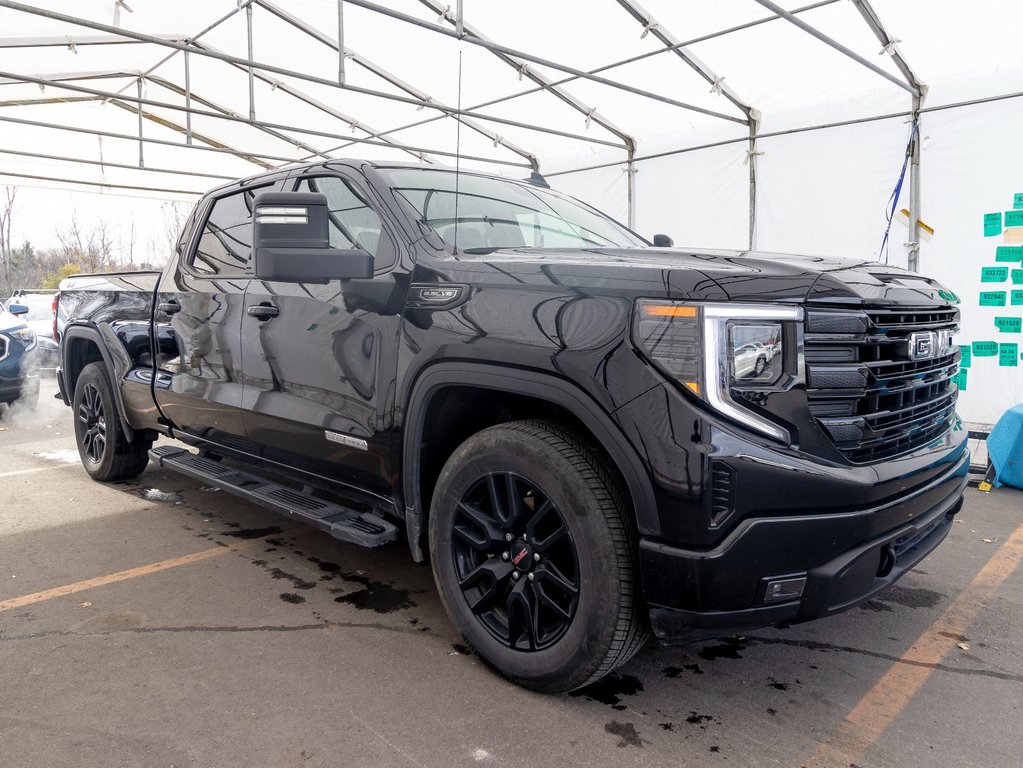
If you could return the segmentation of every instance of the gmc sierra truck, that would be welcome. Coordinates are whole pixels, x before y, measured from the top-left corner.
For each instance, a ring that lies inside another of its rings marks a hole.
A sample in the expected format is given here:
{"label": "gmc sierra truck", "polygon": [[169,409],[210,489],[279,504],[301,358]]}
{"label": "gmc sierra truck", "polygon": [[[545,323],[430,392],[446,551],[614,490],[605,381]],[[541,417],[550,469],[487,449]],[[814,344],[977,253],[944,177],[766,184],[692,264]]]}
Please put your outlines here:
{"label": "gmc sierra truck", "polygon": [[550,190],[539,175],[523,182],[468,172],[354,161],[333,161],[280,170],[220,187],[197,203],[163,272],[70,277],[62,286],[61,396],[71,408],[85,471],[101,482],[136,476],[152,461],[310,524],[344,541],[371,547],[404,538],[415,561],[430,561],[440,596],[453,622],[484,661],[516,683],[544,692],[577,689],[625,663],[652,633],[669,644],[831,615],[859,604],[901,577],[943,541],[962,502],[968,468],[967,433],[956,416],[959,314],[953,293],[921,275],[867,261],[672,247],[665,235],[656,246],[585,204]]}

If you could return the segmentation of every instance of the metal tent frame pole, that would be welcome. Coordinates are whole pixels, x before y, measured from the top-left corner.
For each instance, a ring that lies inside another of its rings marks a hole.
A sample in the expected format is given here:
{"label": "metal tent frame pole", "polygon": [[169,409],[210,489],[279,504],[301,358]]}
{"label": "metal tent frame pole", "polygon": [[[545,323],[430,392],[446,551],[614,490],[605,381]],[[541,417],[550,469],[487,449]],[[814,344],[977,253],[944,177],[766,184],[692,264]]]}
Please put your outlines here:
{"label": "metal tent frame pole", "polygon": [[[618,0],[619,4],[644,28],[641,37],[651,34],[671,51],[690,68],[711,85],[711,92],[722,96],[743,113],[749,127],[749,147],[745,158],[749,168],[748,247],[751,251],[755,247],[756,235],[755,231],[757,198],[756,191],[756,144],[757,132],[761,114],[723,82],[725,78],[718,75],[675,37],[669,30],[634,0]],[[629,168],[630,180],[635,172],[633,164],[630,160]],[[630,215],[633,203],[630,194]]]}
{"label": "metal tent frame pole", "polygon": [[[635,176],[636,170],[632,162],[637,148],[635,138],[598,113],[595,107],[590,106],[563,89],[553,85],[551,79],[530,67],[528,63],[511,55],[491,49],[491,53],[500,60],[518,72],[520,78],[526,77],[585,117],[587,128],[592,121],[621,140],[626,151],[628,160],[627,175],[628,227],[635,227]],[[457,18],[452,20],[449,13],[449,7],[440,5],[436,0],[419,0],[442,19],[455,24],[460,37],[466,35],[485,42],[493,42],[490,38],[475,27],[465,23],[460,3]]]}

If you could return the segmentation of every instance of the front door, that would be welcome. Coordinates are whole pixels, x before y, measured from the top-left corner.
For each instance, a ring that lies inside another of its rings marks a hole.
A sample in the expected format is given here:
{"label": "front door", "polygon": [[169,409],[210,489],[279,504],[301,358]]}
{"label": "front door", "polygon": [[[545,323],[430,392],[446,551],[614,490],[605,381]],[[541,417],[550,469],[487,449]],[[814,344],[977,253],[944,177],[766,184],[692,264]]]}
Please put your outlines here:
{"label": "front door", "polygon": [[245,439],[241,415],[242,383],[241,319],[243,315],[245,291],[252,277],[251,243],[253,194],[275,188],[265,184],[258,187],[228,192],[205,202],[197,223],[198,231],[190,240],[179,245],[179,257],[162,278],[155,311],[155,330],[158,353],[158,373],[153,387],[160,412],[175,428],[201,443],[210,442],[240,447],[239,441]]}
{"label": "front door", "polygon": [[338,249],[365,249],[375,256],[374,278],[336,281],[323,285],[251,280],[246,291],[242,330],[245,378],[244,415],[247,435],[263,457],[344,484],[388,495],[392,486],[390,450],[400,321],[408,287],[407,270],[398,264],[399,241],[364,179],[356,171],[314,170],[288,183],[296,191],[323,193],[327,197],[330,216],[330,246]]}

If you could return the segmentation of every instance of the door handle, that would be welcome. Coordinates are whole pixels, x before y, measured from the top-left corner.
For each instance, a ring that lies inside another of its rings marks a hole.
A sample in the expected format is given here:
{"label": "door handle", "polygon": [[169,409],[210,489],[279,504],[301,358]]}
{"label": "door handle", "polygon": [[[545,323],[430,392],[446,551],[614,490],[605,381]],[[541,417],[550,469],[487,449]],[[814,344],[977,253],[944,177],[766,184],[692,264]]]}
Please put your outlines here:
{"label": "door handle", "polygon": [[176,301],[170,300],[168,301],[161,302],[157,305],[159,310],[167,314],[175,314],[181,310],[181,305]]}
{"label": "door handle", "polygon": [[279,315],[279,308],[271,304],[265,302],[247,307],[247,314],[259,320],[263,321],[271,319]]}

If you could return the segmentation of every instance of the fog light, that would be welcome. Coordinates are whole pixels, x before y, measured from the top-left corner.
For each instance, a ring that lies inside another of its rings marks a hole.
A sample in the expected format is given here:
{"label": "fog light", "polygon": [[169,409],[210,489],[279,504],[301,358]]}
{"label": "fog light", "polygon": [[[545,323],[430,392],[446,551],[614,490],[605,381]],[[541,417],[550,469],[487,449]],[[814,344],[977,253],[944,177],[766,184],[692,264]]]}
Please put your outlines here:
{"label": "fog light", "polygon": [[788,576],[783,578],[765,579],[766,583],[763,600],[764,604],[789,601],[797,599],[802,596],[807,576]]}

